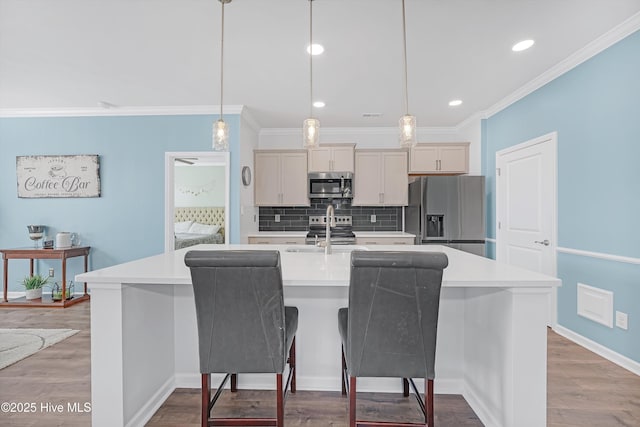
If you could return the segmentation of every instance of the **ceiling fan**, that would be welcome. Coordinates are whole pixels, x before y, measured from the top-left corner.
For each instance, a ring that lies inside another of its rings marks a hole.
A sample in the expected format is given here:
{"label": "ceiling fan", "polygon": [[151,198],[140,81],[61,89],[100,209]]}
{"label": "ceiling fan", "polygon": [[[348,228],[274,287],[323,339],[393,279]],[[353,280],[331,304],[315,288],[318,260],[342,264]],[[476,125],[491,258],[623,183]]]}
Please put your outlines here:
{"label": "ceiling fan", "polygon": [[185,163],[186,164],[191,165],[195,164],[195,161],[199,159],[195,158],[175,158],[174,160],[177,162]]}

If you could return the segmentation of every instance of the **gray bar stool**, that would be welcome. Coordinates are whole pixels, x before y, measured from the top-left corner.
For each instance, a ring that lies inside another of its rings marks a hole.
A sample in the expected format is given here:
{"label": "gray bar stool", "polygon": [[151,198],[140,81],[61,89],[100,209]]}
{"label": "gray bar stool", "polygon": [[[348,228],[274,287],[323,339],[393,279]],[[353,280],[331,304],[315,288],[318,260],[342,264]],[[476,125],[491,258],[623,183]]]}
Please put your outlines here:
{"label": "gray bar stool", "polygon": [[[439,304],[443,270],[449,264],[445,253],[433,252],[385,251],[353,251],[351,255],[351,269],[349,295],[349,307],[340,309],[338,315],[338,324],[342,342],[342,394],[349,394],[349,426],[391,426],[434,425],[433,392],[434,367]],[[409,396],[409,383],[412,387],[425,418],[425,423],[396,423],[356,420],[356,377],[402,377],[404,395]],[[412,378],[425,378],[425,397],[423,402]]]}
{"label": "gray bar stool", "polygon": [[[296,392],[295,375],[295,335],[298,323],[298,308],[284,306],[280,258],[279,251],[188,251],[185,257],[185,264],[190,267],[195,300],[199,342],[200,371],[202,375],[202,426],[218,425],[231,426],[283,426],[284,412],[284,402],[290,384],[292,393]],[[237,373],[275,373],[277,394],[276,408],[276,418],[212,418],[211,412],[227,381],[231,376],[231,392],[237,391]],[[227,374],[211,399],[211,373],[222,373]],[[286,362],[289,366],[289,374],[283,390],[283,374]]]}

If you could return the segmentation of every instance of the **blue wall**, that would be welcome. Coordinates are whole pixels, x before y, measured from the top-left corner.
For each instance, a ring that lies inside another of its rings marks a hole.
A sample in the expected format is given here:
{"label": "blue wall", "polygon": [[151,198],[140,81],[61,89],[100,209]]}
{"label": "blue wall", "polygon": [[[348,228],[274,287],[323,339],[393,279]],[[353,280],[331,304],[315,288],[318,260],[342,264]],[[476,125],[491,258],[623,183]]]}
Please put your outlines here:
{"label": "blue wall", "polygon": [[[83,245],[92,245],[90,268],[96,269],[161,253],[164,249],[164,153],[170,151],[211,151],[212,122],[218,118],[212,115],[174,116],[72,117],[56,118],[0,118],[0,248],[26,247],[32,245],[25,227],[29,224],[45,224],[50,237],[58,231],[71,231],[79,233]],[[16,155],[63,155],[68,154],[99,154],[100,160],[101,198],[21,199],[17,197],[16,182]],[[239,115],[224,116],[230,126],[231,176],[239,176]],[[239,183],[232,179],[231,186],[230,226],[229,236],[232,243],[239,241]],[[28,261],[9,261],[9,290],[23,290],[17,283],[28,271]],[[68,261],[71,277],[82,269],[81,257]],[[51,262],[59,279],[61,273],[60,262]],[[39,267],[42,273],[48,265],[41,260]]]}
{"label": "blue wall", "polygon": [[[483,172],[487,176],[488,236],[495,237],[495,152],[554,131],[558,131],[558,247],[640,258],[640,188],[640,41],[640,32],[636,32],[483,122],[482,130],[483,152],[482,156]],[[640,265],[609,261],[574,255],[558,254],[558,275],[564,282],[558,293],[558,323],[633,360],[640,361]],[[612,329],[578,316],[576,312],[576,282],[614,291],[614,309],[629,313],[629,330]]]}

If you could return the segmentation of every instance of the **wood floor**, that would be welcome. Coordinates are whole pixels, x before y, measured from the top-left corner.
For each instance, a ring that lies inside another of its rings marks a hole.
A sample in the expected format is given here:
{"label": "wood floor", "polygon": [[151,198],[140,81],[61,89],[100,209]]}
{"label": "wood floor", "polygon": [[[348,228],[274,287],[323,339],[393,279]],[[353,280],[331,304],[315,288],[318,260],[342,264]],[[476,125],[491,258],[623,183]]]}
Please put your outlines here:
{"label": "wood floor", "polygon": [[[90,426],[90,414],[69,412],[67,404],[90,402],[90,338],[89,303],[83,303],[64,309],[0,309],[0,328],[74,328],[82,332],[0,371],[0,402],[36,402],[37,413],[0,413],[0,426]],[[548,337],[548,425],[552,427],[579,426],[640,427],[640,378],[550,331]],[[288,398],[285,410],[286,426],[347,426],[347,401],[337,392],[300,392]],[[147,426],[199,426],[199,395],[197,390],[178,389],[174,392],[149,422]],[[419,411],[414,400],[391,394],[365,394],[359,395],[358,413],[364,417],[376,417],[381,413],[388,419],[419,420]],[[240,409],[243,415],[274,414],[273,393],[261,391],[241,391],[234,395],[226,391],[220,404],[220,411],[226,414],[237,414]],[[440,427],[455,426],[481,426],[482,424],[461,396],[435,395],[436,425]],[[42,411],[40,405],[48,403],[64,405],[64,411],[60,413]]]}

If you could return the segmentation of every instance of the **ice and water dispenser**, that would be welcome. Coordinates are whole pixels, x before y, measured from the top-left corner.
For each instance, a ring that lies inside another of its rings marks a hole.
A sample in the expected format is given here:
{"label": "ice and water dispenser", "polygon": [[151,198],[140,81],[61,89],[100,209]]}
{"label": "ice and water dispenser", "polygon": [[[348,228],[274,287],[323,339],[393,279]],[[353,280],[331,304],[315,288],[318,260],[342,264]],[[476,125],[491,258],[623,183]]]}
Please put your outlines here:
{"label": "ice and water dispenser", "polygon": [[427,220],[427,228],[426,230],[427,238],[440,238],[444,237],[444,215],[427,214],[426,218]]}

